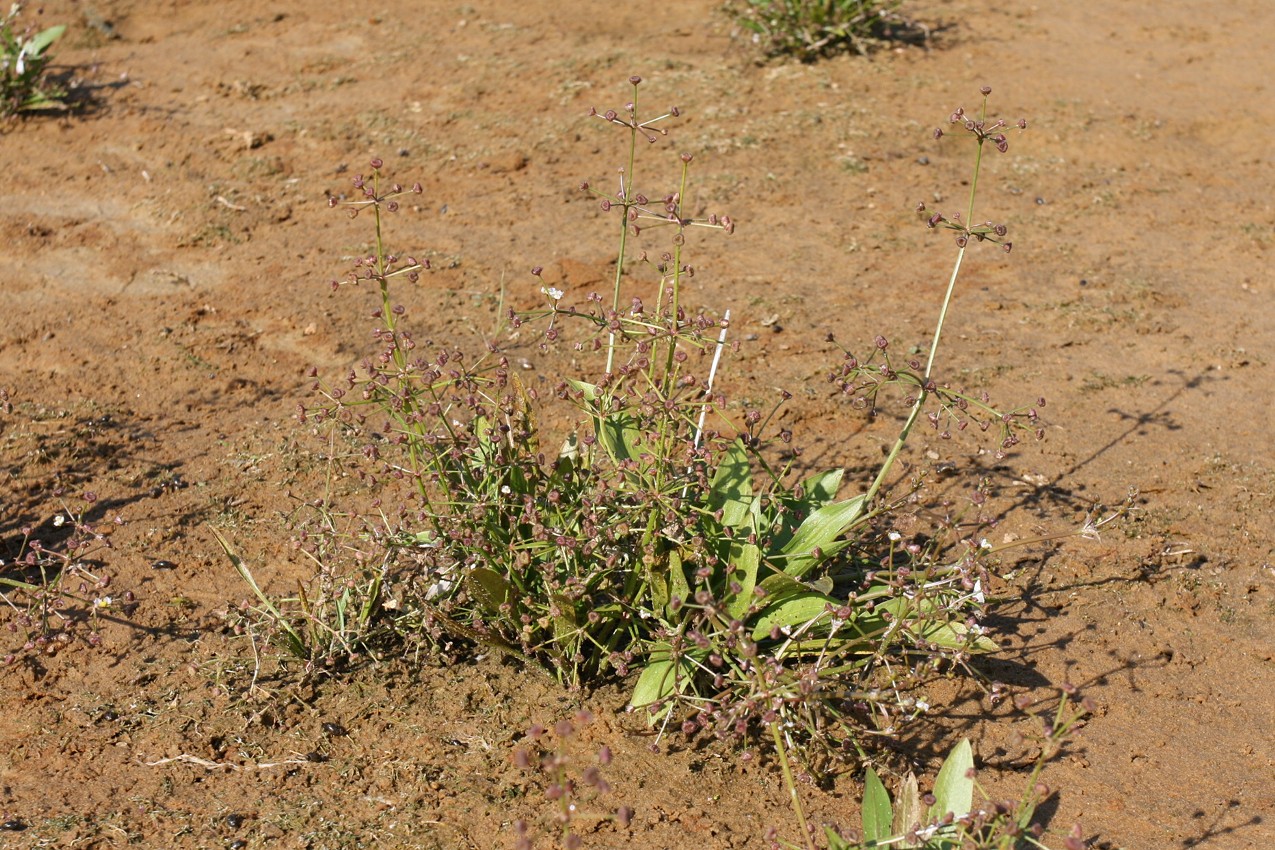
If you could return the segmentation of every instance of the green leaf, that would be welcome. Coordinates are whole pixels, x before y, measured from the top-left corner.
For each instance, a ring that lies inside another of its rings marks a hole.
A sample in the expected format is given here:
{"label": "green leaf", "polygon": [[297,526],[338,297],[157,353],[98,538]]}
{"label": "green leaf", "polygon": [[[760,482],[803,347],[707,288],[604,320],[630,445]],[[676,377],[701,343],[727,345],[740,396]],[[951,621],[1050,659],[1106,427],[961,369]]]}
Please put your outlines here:
{"label": "green leaf", "polygon": [[979,634],[970,639],[970,628],[964,623],[957,621],[952,621],[924,631],[922,635],[924,639],[943,647],[954,649],[964,649],[977,653],[987,653],[999,651],[999,647],[997,643],[984,635]]}
{"label": "green leaf", "polygon": [[865,496],[859,495],[847,500],[831,503],[820,508],[806,518],[791,539],[782,548],[781,555],[788,556],[783,571],[789,575],[800,578],[814,566],[815,560],[811,553],[817,548],[825,555],[844,547],[845,542],[836,540],[863,515]]}
{"label": "green leaf", "polygon": [[596,425],[598,440],[615,460],[635,460],[638,456],[637,446],[640,433],[636,425],[637,421],[634,417],[626,413],[614,413],[601,419]]}
{"label": "green leaf", "polygon": [[862,819],[864,839],[868,842],[879,842],[890,837],[893,818],[891,802],[888,792],[878,776],[873,769],[868,768],[865,777],[865,785],[862,806]]}
{"label": "green leaf", "polygon": [[[671,647],[667,644],[657,643],[651,649],[648,655],[648,662],[639,677],[630,700],[630,707],[635,708],[647,707],[666,698],[675,692],[682,693],[689,687],[694,670],[687,659],[673,660]],[[652,724],[668,710],[648,715],[648,723]]]}
{"label": "green leaf", "polygon": [[64,34],[67,25],[58,25],[46,29],[31,38],[24,46],[25,52],[29,55],[37,57],[50,45]]}
{"label": "green leaf", "polygon": [[665,659],[648,663],[639,676],[630,700],[630,707],[639,708],[651,705],[672,694],[676,683],[675,669],[672,660]]}
{"label": "green leaf", "polygon": [[804,495],[802,500],[806,505],[816,508],[821,507],[834,499],[839,488],[845,471],[840,468],[834,468],[811,476],[804,480],[801,485]]}
{"label": "green leaf", "polygon": [[751,506],[756,503],[752,488],[751,470],[747,453],[742,442],[737,440],[722,456],[712,479],[708,496],[708,508],[712,511],[723,510],[722,526],[737,527],[744,525],[749,516]]}
{"label": "green leaf", "polygon": [[826,609],[827,604],[838,605],[837,601],[823,594],[810,591],[769,606],[759,617],[753,629],[752,635],[754,640],[761,640],[767,637],[774,626],[785,627],[792,627],[806,624],[818,618],[827,616]]}
{"label": "green leaf", "polygon": [[785,599],[808,592],[812,589],[807,585],[783,573],[772,573],[760,582],[759,586],[766,591],[766,598],[772,607]]}
{"label": "green leaf", "polygon": [[691,596],[691,588],[686,578],[681,551],[673,550],[669,554],[668,566],[669,570],[669,591],[670,599],[675,596],[683,602],[690,600]]}
{"label": "green leaf", "polygon": [[728,611],[732,617],[742,618],[754,600],[754,590],[761,559],[761,551],[756,545],[737,541],[732,544],[727,575],[727,583],[735,582],[740,585],[739,593],[731,594],[728,587],[725,597]]}
{"label": "green leaf", "polygon": [[950,811],[956,819],[968,814],[972,806],[974,783],[973,773],[974,763],[971,744],[968,739],[963,739],[949,754],[937,776],[933,792],[937,802],[929,809],[928,822],[932,823],[941,819]]}
{"label": "green leaf", "polygon": [[571,388],[583,394],[585,400],[591,403],[597,400],[599,393],[598,389],[595,385],[582,381],[567,378],[566,382]]}
{"label": "green leaf", "polygon": [[559,612],[553,619],[554,634],[557,641],[568,649],[570,653],[574,653],[574,648],[580,641],[580,631],[575,604],[572,600],[561,594],[552,594],[550,599]]}
{"label": "green leaf", "polygon": [[[669,585],[669,574],[664,570],[660,568],[661,564],[657,562],[652,564],[647,573],[652,608],[656,610],[665,610],[671,601]],[[664,562],[667,567],[671,568],[671,552],[670,559]],[[687,598],[683,596],[683,602]]]}
{"label": "green leaf", "polygon": [[1000,648],[993,640],[979,633],[970,639],[970,628],[960,621],[934,622],[927,621],[927,615],[936,610],[936,603],[930,599],[915,599],[899,596],[882,601],[875,606],[878,611],[887,611],[895,617],[906,620],[910,632],[921,639],[949,649],[965,649],[978,653],[996,652]]}
{"label": "green leaf", "polygon": [[474,583],[471,587],[471,591],[478,602],[491,613],[496,614],[502,605],[509,601],[512,596],[512,589],[510,583],[502,576],[490,569],[476,566],[469,574],[469,578]]}

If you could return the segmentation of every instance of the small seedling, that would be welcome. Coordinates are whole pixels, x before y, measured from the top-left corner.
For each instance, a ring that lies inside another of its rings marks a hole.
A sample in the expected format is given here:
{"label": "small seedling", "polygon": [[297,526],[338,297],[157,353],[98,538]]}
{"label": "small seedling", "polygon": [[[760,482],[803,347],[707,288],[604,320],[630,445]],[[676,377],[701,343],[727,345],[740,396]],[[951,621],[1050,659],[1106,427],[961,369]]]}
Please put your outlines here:
{"label": "small seedling", "polygon": [[57,25],[37,32],[20,24],[21,4],[15,2],[9,11],[0,21],[0,117],[8,117],[24,111],[66,108],[63,102],[64,92],[45,77],[49,58],[48,49],[66,30],[66,25]]}

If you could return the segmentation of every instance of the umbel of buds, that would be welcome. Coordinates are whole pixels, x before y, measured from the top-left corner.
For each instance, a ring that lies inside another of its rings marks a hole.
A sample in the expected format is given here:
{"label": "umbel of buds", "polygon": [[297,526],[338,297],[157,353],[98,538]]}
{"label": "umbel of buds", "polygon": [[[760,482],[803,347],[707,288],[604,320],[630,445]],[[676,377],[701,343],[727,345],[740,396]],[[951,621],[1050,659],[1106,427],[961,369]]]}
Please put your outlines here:
{"label": "umbel of buds", "polygon": [[[1005,120],[1000,119],[990,122],[986,119],[986,98],[991,94],[991,87],[985,86],[979,89],[985,100],[979,119],[970,118],[962,108],[957,108],[948,118],[949,124],[958,126],[975,136],[980,146],[990,140],[1001,154],[1008,151],[1008,140],[1004,133],[1000,131],[1009,127]],[[1026,120],[1021,118],[1014,125],[1020,130],[1024,130],[1028,127]],[[942,128],[936,128],[933,134],[935,139],[941,139],[945,134]]]}
{"label": "umbel of buds", "polygon": [[[941,227],[955,232],[955,240],[959,248],[965,248],[971,240],[982,242],[986,241],[1001,245],[1008,254],[1012,249],[1012,243],[1006,240],[1007,226],[990,221],[976,225],[963,221],[960,213],[953,213],[950,218],[939,212],[930,213],[922,202],[916,206],[917,215],[932,229]],[[977,118],[969,116],[963,108],[958,108],[949,115],[948,123],[964,130],[974,137],[979,148],[980,158],[983,144],[989,142],[1001,153],[1006,153],[1009,145],[1007,137],[1002,131],[1010,126],[1001,118],[990,122],[986,116],[987,97],[992,93],[990,86],[984,86],[979,90],[985,100]],[[934,139],[939,140],[946,136],[943,128],[937,128],[933,132]],[[1027,129],[1026,119],[1020,119],[1014,124],[1020,131]]]}

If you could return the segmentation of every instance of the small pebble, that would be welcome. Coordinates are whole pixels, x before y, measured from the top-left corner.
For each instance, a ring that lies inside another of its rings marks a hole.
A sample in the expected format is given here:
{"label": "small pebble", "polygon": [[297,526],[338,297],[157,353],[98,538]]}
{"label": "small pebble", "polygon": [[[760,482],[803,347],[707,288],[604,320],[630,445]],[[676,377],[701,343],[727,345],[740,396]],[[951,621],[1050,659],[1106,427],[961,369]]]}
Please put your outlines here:
{"label": "small pebble", "polygon": [[348,731],[342,725],[332,722],[326,722],[322,724],[322,731],[330,736],[339,737],[347,735]]}

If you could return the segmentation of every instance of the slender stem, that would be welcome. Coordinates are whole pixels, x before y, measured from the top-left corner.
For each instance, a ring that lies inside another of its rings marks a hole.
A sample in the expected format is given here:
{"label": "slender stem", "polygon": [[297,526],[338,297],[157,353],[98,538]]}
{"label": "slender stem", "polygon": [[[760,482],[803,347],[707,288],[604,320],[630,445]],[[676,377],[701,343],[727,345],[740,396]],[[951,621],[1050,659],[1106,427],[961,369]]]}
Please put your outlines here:
{"label": "slender stem", "polygon": [[[628,213],[632,206],[631,199],[634,193],[633,171],[636,159],[637,137],[639,131],[638,110],[638,87],[635,83],[633,94],[630,131],[630,142],[628,163],[621,186],[622,213],[621,218],[621,234],[613,286],[613,295],[611,307],[613,313],[618,311],[629,227]],[[615,354],[615,332],[611,331],[608,335],[606,374],[613,373]]]}
{"label": "slender stem", "polygon": [[802,836],[803,845],[809,850],[816,850],[810,832],[787,756],[780,731],[778,721],[770,724],[773,740],[779,759],[786,786],[789,792],[791,804],[798,821]]}
{"label": "slender stem", "polygon": [[[617,312],[625,258],[628,229],[627,202],[624,207],[621,219],[621,232],[613,288],[612,313]],[[610,375],[613,371],[615,354],[615,332],[611,331],[608,335],[608,352],[605,373]]]}
{"label": "slender stem", "polygon": [[966,249],[961,246],[956,259],[942,305],[922,382],[908,417],[889,453],[865,497],[865,504],[870,508],[872,503],[904,446],[929,394],[926,388],[929,382],[937,354],[939,342]]}

